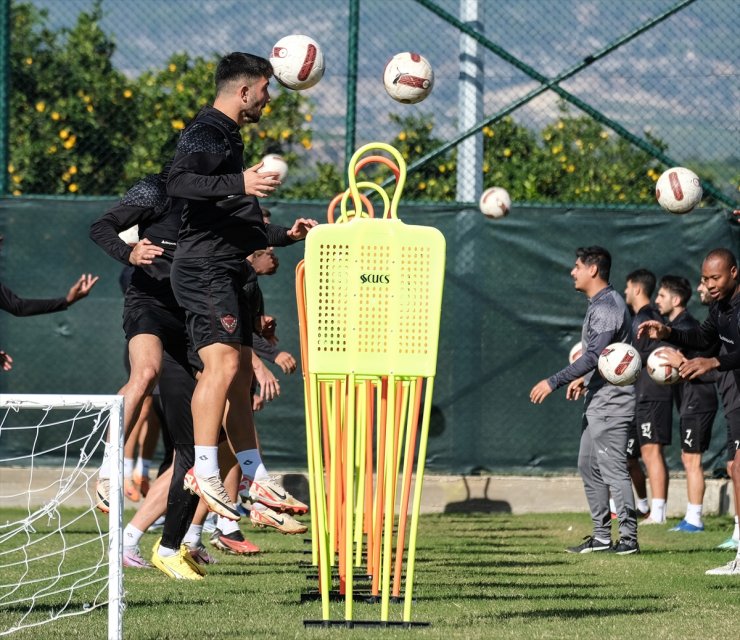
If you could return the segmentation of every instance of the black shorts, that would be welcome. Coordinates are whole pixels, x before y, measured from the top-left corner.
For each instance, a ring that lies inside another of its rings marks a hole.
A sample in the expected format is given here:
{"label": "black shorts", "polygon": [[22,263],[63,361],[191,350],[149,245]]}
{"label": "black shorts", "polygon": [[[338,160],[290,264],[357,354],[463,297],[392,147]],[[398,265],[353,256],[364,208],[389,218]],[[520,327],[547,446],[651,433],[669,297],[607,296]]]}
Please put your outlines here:
{"label": "black shorts", "polygon": [[728,438],[727,449],[727,457],[728,461],[734,460],[737,451],[740,450],[740,408],[725,414],[725,418],[727,423],[727,434]]}
{"label": "black shorts", "polygon": [[127,342],[137,335],[153,335],[159,338],[163,345],[164,350],[183,366],[188,367],[187,347],[188,343],[184,311],[174,304],[174,298],[168,304],[154,298],[139,295],[131,296],[127,293],[124,305],[123,320],[123,327]]}
{"label": "black shorts", "polygon": [[637,403],[635,417],[638,439],[641,446],[648,444],[656,444],[667,445],[671,444],[672,413],[673,409],[672,402],[649,401]]}
{"label": "black shorts", "polygon": [[174,260],[171,275],[172,286],[178,303],[184,309],[188,334],[194,352],[213,343],[233,343],[252,346],[252,317],[243,288],[247,280],[247,268],[245,260],[217,258],[182,258]]}
{"label": "black shorts", "polygon": [[626,457],[629,459],[640,459],[640,454],[639,441],[637,435],[637,426],[635,421],[633,420],[629,428],[626,449]]}
{"label": "black shorts", "polygon": [[687,453],[703,453],[707,451],[709,447],[716,412],[713,411],[681,416],[680,420],[681,450]]}

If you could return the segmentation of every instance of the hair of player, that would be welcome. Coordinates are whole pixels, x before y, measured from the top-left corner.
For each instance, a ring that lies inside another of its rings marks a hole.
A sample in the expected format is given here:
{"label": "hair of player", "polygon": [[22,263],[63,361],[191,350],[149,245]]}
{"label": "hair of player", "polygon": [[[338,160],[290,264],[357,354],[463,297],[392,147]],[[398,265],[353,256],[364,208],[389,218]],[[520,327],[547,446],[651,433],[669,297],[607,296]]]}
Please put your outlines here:
{"label": "hair of player", "polygon": [[666,275],[662,277],[658,287],[665,289],[671,294],[679,297],[681,307],[686,307],[692,295],[692,288],[690,282],[684,276],[670,275]]}
{"label": "hair of player", "polygon": [[639,284],[644,294],[649,298],[651,298],[655,290],[656,282],[656,276],[650,271],[646,269],[638,269],[626,275],[626,281],[629,282]]}
{"label": "hair of player", "polygon": [[232,52],[221,59],[218,64],[215,74],[216,92],[219,93],[226,87],[235,81],[245,81],[249,82],[257,80],[261,78],[270,78],[273,74],[273,69],[271,63],[267,59],[251,54],[240,52]]}
{"label": "hair of player", "polygon": [[713,259],[717,259],[723,261],[727,265],[728,269],[737,268],[737,261],[735,255],[729,250],[725,248],[716,248],[708,253],[704,261],[706,262]]}
{"label": "hair of player", "polygon": [[606,282],[609,281],[611,265],[611,256],[608,250],[599,246],[592,246],[588,247],[581,247],[576,250],[576,258],[581,260],[582,263],[589,266],[593,265],[597,265],[599,277]]}

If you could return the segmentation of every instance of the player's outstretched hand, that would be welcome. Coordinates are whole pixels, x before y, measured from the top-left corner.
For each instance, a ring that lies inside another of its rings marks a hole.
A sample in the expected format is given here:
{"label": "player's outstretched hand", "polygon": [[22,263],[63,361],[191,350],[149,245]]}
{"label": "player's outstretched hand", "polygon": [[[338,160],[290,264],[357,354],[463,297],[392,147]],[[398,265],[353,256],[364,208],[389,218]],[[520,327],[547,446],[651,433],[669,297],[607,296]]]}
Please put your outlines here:
{"label": "player's outstretched hand", "polygon": [[313,219],[299,218],[294,223],[290,230],[288,232],[288,236],[295,241],[304,239],[310,230],[312,228],[318,225],[318,221]]}
{"label": "player's outstretched hand", "polygon": [[92,274],[82,274],[78,281],[71,287],[66,297],[68,304],[72,304],[88,295],[90,291],[99,279],[99,276],[92,276]]}
{"label": "player's outstretched hand", "polygon": [[259,397],[265,402],[270,402],[280,395],[280,387],[279,382],[272,372],[260,361],[253,360],[253,365],[255,377],[260,388]]}
{"label": "player's outstretched hand", "polygon": [[670,328],[658,321],[654,320],[648,320],[640,324],[637,331],[636,338],[640,338],[644,335],[653,340],[661,340],[667,338],[670,334]]}
{"label": "player's outstretched hand", "polygon": [[720,363],[716,358],[705,358],[699,357],[684,361],[679,367],[679,373],[682,378],[690,380],[698,377],[717,368]]}
{"label": "player's outstretched hand", "polygon": [[683,363],[687,361],[684,355],[676,349],[663,347],[656,350],[656,354],[663,360],[672,367],[679,369]]}
{"label": "player's outstretched hand", "polygon": [[279,265],[279,260],[270,247],[270,249],[258,250],[246,258],[252,265],[257,275],[271,275],[275,273]]}
{"label": "player's outstretched hand", "polygon": [[566,392],[566,400],[577,400],[582,397],[585,393],[585,380],[583,376],[572,381],[567,387]]}
{"label": "player's outstretched hand", "polygon": [[2,350],[0,350],[0,371],[8,371],[12,369],[12,365],[13,361],[12,357]]}
{"label": "player's outstretched hand", "polygon": [[275,358],[275,363],[281,368],[283,372],[287,374],[291,374],[295,371],[297,367],[297,363],[294,357],[290,353],[286,352],[280,352]]}
{"label": "player's outstretched hand", "polygon": [[532,403],[539,404],[543,402],[546,397],[552,393],[552,389],[548,383],[547,379],[544,379],[539,382],[531,389],[530,394],[530,399]]}
{"label": "player's outstretched hand", "polygon": [[163,248],[153,244],[149,239],[144,238],[134,245],[130,255],[129,256],[129,261],[132,265],[137,266],[152,264],[153,260],[164,253],[164,249]]}
{"label": "player's outstretched hand", "polygon": [[245,192],[248,195],[253,195],[259,197],[266,197],[281,184],[278,172],[257,172],[262,167],[263,163],[262,162],[245,170],[243,173]]}

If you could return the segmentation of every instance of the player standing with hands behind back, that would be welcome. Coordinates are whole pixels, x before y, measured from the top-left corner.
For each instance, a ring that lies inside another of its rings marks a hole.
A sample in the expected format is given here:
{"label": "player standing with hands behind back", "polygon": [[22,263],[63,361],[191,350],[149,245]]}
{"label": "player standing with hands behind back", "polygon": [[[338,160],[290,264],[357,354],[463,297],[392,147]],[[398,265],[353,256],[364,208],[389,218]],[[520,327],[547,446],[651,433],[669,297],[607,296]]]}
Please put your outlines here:
{"label": "player standing with hands behind back", "polygon": [[[726,353],[713,357],[697,357],[684,360],[679,368],[680,375],[687,380],[692,380],[712,370],[731,371],[740,384],[740,286],[736,258],[732,252],[722,247],[709,252],[702,264],[701,281],[706,287],[712,300],[706,320],[698,327],[683,330],[665,325],[657,321],[646,321],[639,326],[638,335],[646,334],[653,339],[665,340],[677,346],[704,351],[721,344],[725,345]],[[736,505],[740,504],[740,473],[735,472],[740,466],[740,422],[732,421],[728,423],[730,441],[736,442],[732,478]],[[740,575],[740,549],[736,558],[725,565],[705,572],[710,575]]]}
{"label": "player standing with hands behind back", "polygon": [[[571,271],[575,289],[585,294],[588,299],[588,307],[583,324],[581,341],[584,346],[582,356],[567,367],[535,385],[530,392],[530,400],[538,405],[555,389],[567,385],[567,398],[578,399],[585,390],[585,405],[578,463],[593,523],[593,533],[579,545],[566,549],[570,553],[583,553],[611,551],[621,555],[639,553],[634,498],[626,461],[626,448],[629,428],[635,414],[635,394],[633,385],[619,387],[608,384],[596,370],[599,356],[606,346],[614,342],[631,342],[631,319],[625,302],[609,283],[611,256],[603,247],[577,248],[575,265]],[[613,545],[611,539],[611,512],[609,502],[610,492],[615,502],[619,523],[620,539]]]}
{"label": "player standing with hands behind back", "polygon": [[[254,423],[249,392],[252,377],[251,350],[252,330],[261,331],[262,327],[252,327],[251,314],[242,289],[247,277],[246,257],[256,250],[266,248],[268,244],[258,198],[268,196],[280,183],[276,172],[257,173],[262,164],[243,169],[244,146],[239,127],[260,121],[263,109],[270,100],[268,85],[273,72],[269,60],[249,54],[236,52],[222,58],[216,69],[216,97],[212,106],[205,106],[181,135],[167,183],[168,195],[186,200],[171,273],[172,286],[177,302],[186,310],[186,321],[192,348],[197,352],[204,365],[192,398],[195,451],[195,468],[186,478],[190,488],[203,497],[212,510],[227,518],[238,520],[240,515],[220,480],[217,456],[217,442],[222,423],[228,433],[244,429]],[[298,219],[287,233],[292,241],[303,239],[316,220]],[[248,452],[235,450],[235,456],[245,471]]]}

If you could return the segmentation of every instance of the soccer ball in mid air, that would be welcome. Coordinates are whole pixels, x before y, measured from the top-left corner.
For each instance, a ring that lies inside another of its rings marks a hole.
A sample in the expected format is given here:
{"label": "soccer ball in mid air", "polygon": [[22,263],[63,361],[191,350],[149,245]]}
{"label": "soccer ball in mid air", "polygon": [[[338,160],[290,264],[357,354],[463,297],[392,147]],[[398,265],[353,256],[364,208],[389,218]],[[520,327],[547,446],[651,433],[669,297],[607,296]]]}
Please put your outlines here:
{"label": "soccer ball in mid air", "polygon": [[275,172],[279,173],[279,179],[282,183],[288,174],[288,164],[280,154],[267,154],[262,159],[263,166],[258,171],[259,173],[270,172]]}
{"label": "soccer ball in mid air", "polygon": [[507,191],[500,187],[490,187],[482,192],[479,202],[480,211],[487,217],[492,218],[498,218],[505,217],[509,213],[511,206],[511,199]]}
{"label": "soccer ball in mid air", "polygon": [[668,385],[673,384],[679,381],[680,377],[678,369],[670,364],[665,358],[666,352],[676,352],[676,350],[669,347],[659,347],[650,353],[647,360],[646,368],[649,375],[657,384]]}
{"label": "soccer ball in mid air", "polygon": [[387,63],[384,70],[383,80],[386,92],[396,101],[406,104],[418,103],[426,98],[432,90],[434,82],[434,74],[431,66],[427,59],[417,53],[409,52],[405,52],[394,55]]}
{"label": "soccer ball in mid air", "polygon": [[633,384],[639,375],[642,365],[640,356],[636,349],[627,343],[618,342],[608,345],[602,352],[598,360],[598,370],[602,377],[608,382],[617,386],[624,386]]}
{"label": "soccer ball in mid air", "polygon": [[317,42],[308,36],[297,34],[282,37],[273,47],[270,55],[270,59],[275,77],[282,85],[290,89],[297,90],[307,89],[315,85],[323,76],[325,70],[323,52]]}
{"label": "soccer ball in mid air", "polygon": [[699,177],[692,171],[683,167],[675,167],[667,170],[660,176],[656,184],[656,198],[661,207],[672,213],[683,214],[690,212],[700,203],[703,193]]}

